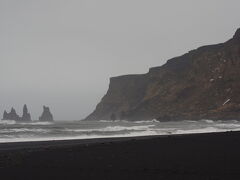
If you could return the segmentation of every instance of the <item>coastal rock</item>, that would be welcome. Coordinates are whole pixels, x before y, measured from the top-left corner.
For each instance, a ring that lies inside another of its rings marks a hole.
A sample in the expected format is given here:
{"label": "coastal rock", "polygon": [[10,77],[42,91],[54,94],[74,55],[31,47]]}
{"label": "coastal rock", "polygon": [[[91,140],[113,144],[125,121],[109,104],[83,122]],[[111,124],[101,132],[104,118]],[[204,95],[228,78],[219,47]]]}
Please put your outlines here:
{"label": "coastal rock", "polygon": [[4,112],[2,120],[13,120],[17,121],[21,120],[20,116],[17,114],[15,109],[13,107],[10,112],[11,113],[7,113],[5,110]]}
{"label": "coastal rock", "polygon": [[28,111],[27,105],[25,104],[23,108],[23,114],[21,120],[24,121],[31,121],[31,116],[29,112]]}
{"label": "coastal rock", "polygon": [[39,117],[39,121],[53,121],[53,116],[51,112],[50,111],[49,107],[43,106],[43,112],[41,116]]}
{"label": "coastal rock", "polygon": [[225,120],[240,120],[240,39],[240,29],[238,29],[232,39],[224,43],[206,46],[193,50],[181,56],[169,60],[163,66],[150,68],[149,73],[137,75],[128,75],[110,78],[110,83],[108,91],[96,108],[85,120],[112,120],[114,115],[114,119],[135,120],[146,120],[157,119],[161,121],[180,120],[198,120],[202,119]]}
{"label": "coastal rock", "polygon": [[8,112],[7,114],[6,109],[3,114],[3,116],[2,120],[7,120],[8,116]]}
{"label": "coastal rock", "polygon": [[28,113],[27,105],[24,105],[23,110],[23,116],[21,117],[17,114],[15,109],[13,107],[10,112],[11,113],[7,113],[7,111],[4,111],[2,120],[8,120],[23,121],[31,121],[31,116],[29,112]]}

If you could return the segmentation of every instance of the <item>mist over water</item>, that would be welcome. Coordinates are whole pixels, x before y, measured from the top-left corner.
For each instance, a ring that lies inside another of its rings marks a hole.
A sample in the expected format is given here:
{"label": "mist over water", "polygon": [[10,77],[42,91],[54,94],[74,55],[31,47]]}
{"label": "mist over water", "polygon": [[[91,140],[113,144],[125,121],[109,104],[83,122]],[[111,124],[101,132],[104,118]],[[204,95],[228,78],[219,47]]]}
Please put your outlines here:
{"label": "mist over water", "polygon": [[16,123],[13,121],[0,121],[0,143],[7,142],[39,141],[53,140],[76,139],[108,138],[113,137],[130,137],[137,136],[160,135],[182,134],[199,133],[214,132],[235,131],[240,130],[240,122],[236,121],[213,121],[209,120],[193,121],[165,122],[159,122],[154,120],[152,121],[141,121],[137,122],[117,121],[113,122],[109,121],[65,121],[49,123],[49,122]]}

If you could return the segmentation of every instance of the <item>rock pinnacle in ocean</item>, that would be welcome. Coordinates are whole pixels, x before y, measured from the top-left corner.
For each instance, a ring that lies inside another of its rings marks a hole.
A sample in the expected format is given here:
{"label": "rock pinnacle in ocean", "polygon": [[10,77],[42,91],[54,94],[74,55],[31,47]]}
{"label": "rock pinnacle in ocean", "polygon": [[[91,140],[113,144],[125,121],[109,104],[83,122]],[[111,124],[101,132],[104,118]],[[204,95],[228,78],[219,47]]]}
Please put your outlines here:
{"label": "rock pinnacle in ocean", "polygon": [[53,116],[51,112],[50,113],[50,108],[45,106],[43,106],[43,112],[41,116],[39,117],[39,121],[53,121]]}

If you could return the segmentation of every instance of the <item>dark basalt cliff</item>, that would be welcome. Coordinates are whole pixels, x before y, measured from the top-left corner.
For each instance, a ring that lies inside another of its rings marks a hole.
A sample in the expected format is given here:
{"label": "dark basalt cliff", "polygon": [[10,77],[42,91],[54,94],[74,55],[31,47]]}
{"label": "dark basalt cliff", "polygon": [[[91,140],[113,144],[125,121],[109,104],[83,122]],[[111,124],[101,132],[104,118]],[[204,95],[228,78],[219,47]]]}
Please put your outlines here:
{"label": "dark basalt cliff", "polygon": [[168,60],[163,66],[151,68],[147,74],[137,75],[129,75],[111,78],[108,92],[97,106],[95,111],[86,118],[86,120],[99,120],[103,119],[108,120],[113,119],[140,120],[144,120],[157,119],[161,121],[176,120],[200,120],[198,119],[228,120],[233,119],[240,120],[240,29],[238,29],[233,38],[226,42],[221,44],[206,46],[193,50],[182,56]]}

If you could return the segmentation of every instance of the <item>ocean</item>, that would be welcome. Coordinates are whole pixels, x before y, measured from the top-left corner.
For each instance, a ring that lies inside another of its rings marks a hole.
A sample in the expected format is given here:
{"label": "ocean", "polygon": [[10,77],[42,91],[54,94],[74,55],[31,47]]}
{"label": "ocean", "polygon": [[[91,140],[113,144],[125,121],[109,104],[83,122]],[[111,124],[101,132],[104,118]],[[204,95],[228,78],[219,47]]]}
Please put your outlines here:
{"label": "ocean", "polygon": [[139,121],[135,122],[121,121],[69,121],[43,122],[17,123],[14,121],[5,121],[1,120],[0,123],[0,143],[9,142],[37,141],[59,140],[76,139],[84,139],[116,137],[126,137],[139,136],[160,135],[184,134],[195,133],[219,132],[232,131],[236,131],[240,130],[240,121],[213,121],[209,120],[193,121],[164,122],[159,122],[155,120],[151,121]]}

